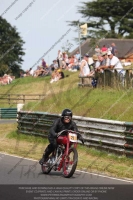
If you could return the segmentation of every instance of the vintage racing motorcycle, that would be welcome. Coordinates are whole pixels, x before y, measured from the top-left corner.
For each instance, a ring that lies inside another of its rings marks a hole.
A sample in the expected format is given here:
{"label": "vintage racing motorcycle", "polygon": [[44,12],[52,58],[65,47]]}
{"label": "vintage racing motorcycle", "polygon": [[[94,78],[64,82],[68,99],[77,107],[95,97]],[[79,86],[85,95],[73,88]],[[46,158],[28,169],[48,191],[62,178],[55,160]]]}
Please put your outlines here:
{"label": "vintage racing motorcycle", "polygon": [[57,171],[61,171],[62,169],[63,175],[66,178],[70,178],[74,173],[76,169],[78,161],[77,145],[77,132],[70,130],[64,130],[60,132],[59,132],[57,136],[57,146],[56,150],[52,153],[48,160],[42,165],[41,164],[42,172],[45,174],[49,174],[51,170]]}

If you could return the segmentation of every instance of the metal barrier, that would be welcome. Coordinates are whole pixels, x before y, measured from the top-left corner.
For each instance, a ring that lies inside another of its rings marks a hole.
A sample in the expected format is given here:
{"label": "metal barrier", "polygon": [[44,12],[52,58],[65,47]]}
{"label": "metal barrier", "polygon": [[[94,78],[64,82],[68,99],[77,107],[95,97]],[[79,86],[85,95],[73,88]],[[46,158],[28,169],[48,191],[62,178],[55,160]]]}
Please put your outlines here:
{"label": "metal barrier", "polygon": [[[100,119],[94,118],[90,118],[78,116],[73,116],[73,119],[76,123],[80,132],[85,140],[85,145],[89,147],[94,147],[103,150],[114,152],[120,154],[124,154],[129,156],[133,156],[133,123],[131,122],[125,122],[109,120]],[[60,115],[53,114],[42,112],[31,112],[21,111],[19,112],[18,113],[18,132],[26,134],[35,135],[40,136],[47,137],[48,131],[52,124],[55,119],[60,117]]]}
{"label": "metal barrier", "polygon": [[3,119],[15,119],[17,116],[17,108],[0,108],[0,118]]}

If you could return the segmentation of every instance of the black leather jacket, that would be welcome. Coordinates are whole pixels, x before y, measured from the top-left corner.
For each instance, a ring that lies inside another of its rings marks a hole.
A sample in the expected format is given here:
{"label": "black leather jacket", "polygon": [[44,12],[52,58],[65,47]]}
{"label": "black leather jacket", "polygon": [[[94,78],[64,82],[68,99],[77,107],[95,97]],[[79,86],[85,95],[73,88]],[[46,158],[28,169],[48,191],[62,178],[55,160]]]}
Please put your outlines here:
{"label": "black leather jacket", "polygon": [[[62,119],[60,118],[56,119],[53,123],[52,128],[51,126],[48,137],[49,139],[56,138],[57,134],[58,133],[63,130],[72,130],[78,132],[78,130],[77,126],[75,122],[71,120],[70,123],[64,123]],[[79,139],[81,135],[79,134],[77,134],[78,138]]]}

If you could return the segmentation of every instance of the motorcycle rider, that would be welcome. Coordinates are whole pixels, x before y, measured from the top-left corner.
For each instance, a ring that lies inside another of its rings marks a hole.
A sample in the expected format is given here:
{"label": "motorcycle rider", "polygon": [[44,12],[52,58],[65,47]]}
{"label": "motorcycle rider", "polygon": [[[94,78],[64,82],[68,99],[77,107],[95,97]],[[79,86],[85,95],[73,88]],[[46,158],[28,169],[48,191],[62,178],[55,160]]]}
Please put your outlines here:
{"label": "motorcycle rider", "polygon": [[[69,109],[65,109],[62,111],[61,118],[57,118],[53,123],[52,127],[51,127],[49,132],[48,137],[50,143],[45,150],[41,160],[40,159],[39,164],[41,164],[41,165],[45,162],[46,162],[50,154],[55,150],[57,146],[57,142],[56,141],[57,135],[60,131],[65,130],[72,130],[78,132],[78,129],[76,124],[72,119],[73,114],[71,110]],[[82,134],[77,133],[77,138],[82,141],[83,145],[84,144],[84,140],[82,136],[80,135]]]}

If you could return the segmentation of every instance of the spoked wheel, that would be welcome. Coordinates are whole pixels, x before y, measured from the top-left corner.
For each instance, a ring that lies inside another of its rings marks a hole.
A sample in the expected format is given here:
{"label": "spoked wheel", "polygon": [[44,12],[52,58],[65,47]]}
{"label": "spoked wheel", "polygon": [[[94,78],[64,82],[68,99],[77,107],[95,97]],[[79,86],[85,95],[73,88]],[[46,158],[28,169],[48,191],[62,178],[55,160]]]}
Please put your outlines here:
{"label": "spoked wheel", "polygon": [[65,159],[63,163],[63,176],[67,178],[70,178],[74,173],[76,169],[78,160],[78,154],[76,149],[74,148],[70,148],[68,154],[68,155]]}
{"label": "spoked wheel", "polygon": [[42,166],[41,164],[42,173],[45,174],[49,174],[52,169],[46,161],[45,164],[44,162]]}

